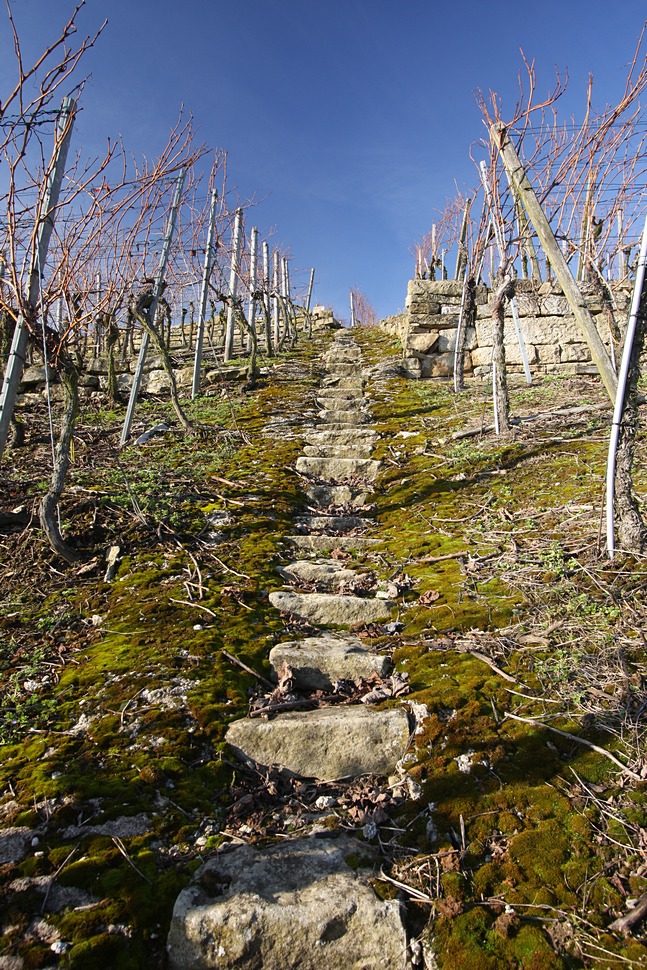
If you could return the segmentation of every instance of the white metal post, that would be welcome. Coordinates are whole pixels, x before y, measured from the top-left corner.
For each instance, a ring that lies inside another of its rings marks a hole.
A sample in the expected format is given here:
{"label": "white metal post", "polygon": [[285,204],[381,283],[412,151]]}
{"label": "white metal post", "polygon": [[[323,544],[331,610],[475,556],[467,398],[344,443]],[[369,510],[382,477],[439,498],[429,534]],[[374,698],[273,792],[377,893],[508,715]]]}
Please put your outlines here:
{"label": "white metal post", "polygon": [[279,295],[280,291],[279,274],[279,253],[275,250],[273,254],[273,288],[275,295],[273,298],[273,337],[275,350],[278,350],[280,337],[279,308]]}
{"label": "white metal post", "polygon": [[262,248],[263,274],[263,284],[265,308],[264,316],[265,322],[265,338],[266,350],[269,357],[272,353],[272,336],[270,320],[271,307],[270,290],[270,270],[269,245],[267,241],[263,241]]}
{"label": "white metal post", "polygon": [[[152,303],[149,309],[150,320],[154,323],[158,304],[163,290],[164,277],[167,265],[179,207],[187,169],[183,168],[177,177],[174,195],[168,218],[157,274],[154,282]],[[148,332],[143,330],[140,350],[134,375],[120,442],[121,448],[125,445],[129,436],[137,398],[141,382],[149,339]]]}
{"label": "white metal post", "polygon": [[315,270],[313,267],[311,270],[310,277],[307,294],[306,302],[305,306],[306,312],[309,312],[310,308],[312,294],[315,276]]}
{"label": "white metal post", "polygon": [[[249,298],[248,313],[248,320],[250,328],[255,332],[256,324],[255,318],[256,312],[256,302],[255,298],[257,269],[258,241],[258,229],[254,226],[251,231],[250,246]],[[252,337],[248,335],[248,350],[251,350]]]}
{"label": "white metal post", "polygon": [[235,215],[235,221],[234,225],[229,290],[230,299],[227,310],[227,317],[224,353],[224,361],[228,362],[233,355],[234,331],[235,314],[234,309],[234,302],[237,296],[238,278],[238,272],[242,232],[243,208],[237,208]]}
{"label": "white metal post", "polygon": [[213,248],[213,238],[215,230],[216,213],[218,197],[218,191],[214,188],[212,192],[208,232],[206,246],[200,295],[193,374],[192,389],[192,399],[196,398],[199,392],[201,363],[209,281],[211,275]]}

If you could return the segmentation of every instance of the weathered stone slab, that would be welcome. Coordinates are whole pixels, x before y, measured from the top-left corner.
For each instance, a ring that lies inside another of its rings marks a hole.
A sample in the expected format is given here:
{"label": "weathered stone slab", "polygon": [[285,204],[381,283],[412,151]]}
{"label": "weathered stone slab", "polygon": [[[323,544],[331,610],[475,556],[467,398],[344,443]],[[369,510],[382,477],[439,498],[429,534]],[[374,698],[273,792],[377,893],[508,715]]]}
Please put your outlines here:
{"label": "weathered stone slab", "polygon": [[430,330],[422,333],[410,334],[407,339],[406,346],[408,352],[416,351],[426,354],[431,352],[437,344],[439,339],[439,332]]}
{"label": "weathered stone slab", "polygon": [[349,397],[343,396],[347,392],[339,391],[336,396],[316,397],[316,403],[319,408],[325,409],[357,411],[365,407],[366,402],[364,397],[360,396]]}
{"label": "weathered stone slab", "polygon": [[362,428],[342,430],[331,430],[319,428],[308,430],[304,436],[304,440],[311,444],[319,445],[325,443],[354,445],[359,442],[369,441],[374,444],[380,437],[379,433],[370,428]]}
{"label": "weathered stone slab", "polygon": [[264,766],[278,764],[298,776],[330,780],[367,774],[390,775],[408,747],[410,731],[408,719],[403,707],[378,711],[357,705],[350,707],[333,707],[278,715],[270,720],[245,718],[230,723],[225,740],[242,760],[251,760]]}
{"label": "weathered stone slab", "polygon": [[329,409],[321,411],[318,416],[320,420],[332,425],[345,426],[354,426],[368,423],[369,419],[368,415],[364,412],[358,409],[340,410]]}
{"label": "weathered stone slab", "polygon": [[374,444],[372,441],[368,440],[364,442],[359,442],[354,445],[342,445],[330,443],[326,443],[321,445],[305,445],[303,448],[304,455],[311,457],[331,457],[350,458],[354,457],[369,458],[373,450]]}
{"label": "weathered stone slab", "polygon": [[296,688],[306,690],[330,689],[335,682],[344,679],[354,680],[359,677],[368,678],[374,670],[383,678],[392,671],[392,663],[389,657],[371,652],[361,640],[353,638],[346,640],[329,637],[322,637],[282,643],[277,645],[270,651],[269,660],[275,670],[279,671],[285,662],[292,670]]}
{"label": "weathered stone slab", "polygon": [[358,529],[366,529],[375,525],[374,520],[359,516],[306,515],[296,517],[295,521],[298,526],[310,532],[346,533]]}
{"label": "weathered stone slab", "polygon": [[374,622],[389,619],[391,610],[396,605],[393,601],[325,593],[301,593],[279,590],[270,593],[269,598],[271,603],[276,609],[297,615],[313,623],[325,626],[330,625],[341,627]]}
{"label": "weathered stone slab", "polygon": [[20,862],[28,854],[30,841],[33,835],[32,831],[26,827],[13,827],[0,830],[0,864],[4,865],[10,863],[14,864]]}
{"label": "weathered stone slab", "polygon": [[381,462],[372,459],[354,458],[319,458],[302,456],[297,459],[296,466],[297,472],[306,476],[332,483],[347,482],[352,479],[359,478],[369,481],[375,481],[381,469]]}
{"label": "weathered stone slab", "polygon": [[306,495],[312,504],[323,507],[345,506],[352,509],[365,507],[369,496],[365,490],[346,485],[315,485],[306,489]]}
{"label": "weathered stone slab", "polygon": [[371,854],[367,846],[346,838],[329,839],[310,837],[258,850],[250,846],[237,846],[232,852],[220,853],[198,870],[191,885],[182,891],[175,904],[167,945],[170,970],[204,970],[235,967],[241,970],[336,970],[392,968],[402,970],[407,966],[407,941],[399,902],[379,900],[368,881],[368,874],[350,866],[346,860]]}
{"label": "weathered stone slab", "polygon": [[334,361],[328,361],[327,368],[329,374],[334,375],[344,376],[344,377],[356,374],[358,369],[358,364],[354,362],[345,362],[342,360],[336,360]]}
{"label": "weathered stone slab", "polygon": [[360,575],[357,571],[345,568],[338,562],[334,560],[319,562],[313,562],[309,560],[300,560],[284,566],[277,567],[277,571],[282,578],[289,582],[298,583],[313,583],[325,586],[332,589],[342,585],[359,581]]}
{"label": "weathered stone slab", "polygon": [[348,551],[359,551],[379,544],[380,540],[363,536],[340,536],[318,535],[309,535],[305,536],[290,536],[285,539],[297,550],[317,552],[325,552],[337,549]]}
{"label": "weathered stone slab", "polygon": [[350,389],[362,391],[365,385],[364,379],[360,376],[328,376],[323,379],[322,383],[322,387],[335,387],[341,389]]}

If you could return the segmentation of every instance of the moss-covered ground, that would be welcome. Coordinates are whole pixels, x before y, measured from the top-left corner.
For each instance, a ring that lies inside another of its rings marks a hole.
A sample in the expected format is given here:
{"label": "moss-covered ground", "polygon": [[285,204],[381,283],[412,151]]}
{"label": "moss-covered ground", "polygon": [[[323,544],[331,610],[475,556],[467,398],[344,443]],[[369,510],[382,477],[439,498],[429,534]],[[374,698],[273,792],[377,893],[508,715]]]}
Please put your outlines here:
{"label": "moss-covered ground", "polygon": [[[542,968],[644,966],[647,938],[638,926],[627,940],[607,929],[647,887],[645,790],[633,776],[645,774],[644,563],[628,556],[606,561],[598,534],[609,415],[599,383],[590,377],[542,378],[512,387],[512,413],[523,420],[508,439],[487,433],[454,437],[490,423],[488,391],[478,384],[457,395],[442,381],[415,382],[387,374],[379,364],[397,351],[379,331],[359,331],[358,339],[375,371],[368,388],[385,470],[374,493],[381,544],[360,555],[381,579],[399,580],[402,633],[378,641],[410,675],[411,699],[429,712],[406,760],[416,794],[391,815],[379,833],[387,861],[377,891],[406,898],[411,935],[430,940],[439,968]],[[286,626],[267,601],[295,512],[304,510],[302,484],[293,470],[320,377],[325,335],[270,363],[258,387],[245,394],[232,385],[188,406],[203,434],[188,437],[175,428],[141,446],[116,451],[124,409],[84,408],[75,439],[74,462],[61,510],[66,533],[86,555],[82,565],[69,566],[55,558],[34,526],[2,536],[0,824],[28,836],[23,858],[2,865],[0,955],[20,956],[25,967],[163,967],[165,939],[174,899],[203,859],[220,844],[239,774],[223,741],[228,721],[245,713],[254,678],[226,659],[222,649],[267,675],[267,654]],[[34,507],[47,477],[45,414],[33,414],[27,449],[10,455],[1,472],[10,507]],[[165,403],[150,400],[137,408],[138,432],[173,414]],[[115,577],[106,581],[106,548],[120,546]],[[637,461],[636,487],[644,495],[644,464]],[[57,938],[68,946],[59,958],[50,947]],[[612,753],[624,769],[582,741]]]}

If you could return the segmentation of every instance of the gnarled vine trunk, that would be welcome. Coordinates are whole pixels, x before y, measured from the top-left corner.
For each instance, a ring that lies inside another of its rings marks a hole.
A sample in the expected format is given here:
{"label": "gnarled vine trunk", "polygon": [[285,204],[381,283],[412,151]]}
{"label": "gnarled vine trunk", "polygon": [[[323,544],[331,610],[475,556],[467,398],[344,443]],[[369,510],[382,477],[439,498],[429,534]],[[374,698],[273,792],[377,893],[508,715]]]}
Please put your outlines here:
{"label": "gnarled vine trunk", "polygon": [[66,543],[62,536],[58,522],[57,507],[63,492],[70,461],[70,450],[78,408],[78,371],[72,362],[66,360],[61,362],[61,378],[64,391],[64,406],[59,436],[55,449],[53,470],[48,491],[41,501],[39,508],[40,525],[47,537],[49,543],[54,552],[69,563],[77,562],[80,558],[79,554]]}
{"label": "gnarled vine trunk", "polygon": [[507,383],[504,341],[504,300],[510,300],[514,295],[514,281],[503,265],[497,273],[497,286],[493,296],[491,310],[493,325],[493,354],[495,399],[496,415],[500,433],[510,431],[509,399]]}
{"label": "gnarled vine trunk", "polygon": [[643,288],[637,320],[633,348],[627,379],[624,408],[619,437],[616,459],[616,470],[614,486],[615,511],[617,519],[617,530],[619,543],[623,551],[642,554],[647,550],[647,528],[642,519],[633,486],[632,472],[635,449],[635,440],[639,425],[638,392],[638,382],[640,375],[640,358],[643,351],[647,329],[647,279]]}

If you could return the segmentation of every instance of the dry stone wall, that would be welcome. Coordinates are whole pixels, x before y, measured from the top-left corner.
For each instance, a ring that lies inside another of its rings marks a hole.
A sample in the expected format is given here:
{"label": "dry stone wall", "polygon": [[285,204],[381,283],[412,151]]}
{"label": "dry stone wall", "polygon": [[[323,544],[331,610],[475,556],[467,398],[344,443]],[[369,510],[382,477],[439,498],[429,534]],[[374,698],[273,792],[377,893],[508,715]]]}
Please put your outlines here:
{"label": "dry stone wall", "polygon": [[[409,281],[405,315],[398,319],[398,335],[403,347],[403,372],[413,378],[448,377],[453,374],[453,357],[463,289],[462,282],[451,280],[435,281],[416,279]],[[560,287],[556,282],[537,283],[521,279],[516,281],[516,295],[521,329],[530,366],[535,373],[580,373],[594,370],[588,348]],[[491,311],[491,292],[484,284],[475,288],[476,316],[466,331],[465,354],[465,372],[480,377],[490,373],[493,338]],[[613,285],[611,304],[593,283],[581,284],[586,302],[593,315],[603,342],[609,348],[612,333],[624,328],[632,290],[631,284]],[[522,361],[510,308],[506,306],[506,358],[511,372],[522,371]]]}

